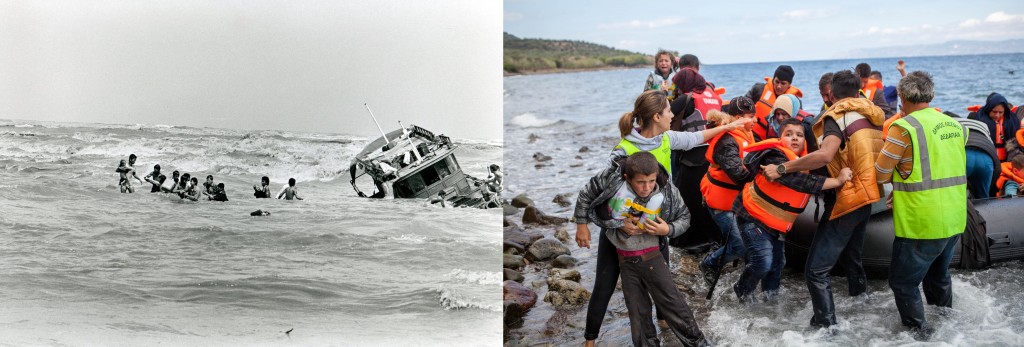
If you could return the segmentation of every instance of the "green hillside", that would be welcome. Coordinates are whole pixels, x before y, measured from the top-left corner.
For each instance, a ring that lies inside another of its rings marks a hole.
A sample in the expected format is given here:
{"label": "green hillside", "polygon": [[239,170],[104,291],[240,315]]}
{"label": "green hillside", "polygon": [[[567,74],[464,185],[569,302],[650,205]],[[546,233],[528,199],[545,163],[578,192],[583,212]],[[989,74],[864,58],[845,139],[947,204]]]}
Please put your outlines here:
{"label": "green hillside", "polygon": [[577,70],[596,69],[610,67],[633,67],[651,65],[653,60],[653,56],[613,48],[601,45],[580,41],[536,39],[522,39],[505,32],[504,37],[504,72],[509,73],[519,73],[550,70]]}

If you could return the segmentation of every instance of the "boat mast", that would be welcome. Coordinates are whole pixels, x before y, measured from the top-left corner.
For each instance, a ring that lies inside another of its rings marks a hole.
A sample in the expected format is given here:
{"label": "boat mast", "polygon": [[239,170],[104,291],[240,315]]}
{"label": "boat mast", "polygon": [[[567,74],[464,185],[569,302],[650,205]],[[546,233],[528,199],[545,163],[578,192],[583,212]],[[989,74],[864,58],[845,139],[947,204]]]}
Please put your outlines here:
{"label": "boat mast", "polygon": [[386,144],[390,144],[390,142],[387,138],[387,136],[383,131],[379,124],[375,118],[367,103],[364,103],[364,105],[370,114],[375,124],[378,128],[379,131],[381,132],[382,136],[385,140]]}

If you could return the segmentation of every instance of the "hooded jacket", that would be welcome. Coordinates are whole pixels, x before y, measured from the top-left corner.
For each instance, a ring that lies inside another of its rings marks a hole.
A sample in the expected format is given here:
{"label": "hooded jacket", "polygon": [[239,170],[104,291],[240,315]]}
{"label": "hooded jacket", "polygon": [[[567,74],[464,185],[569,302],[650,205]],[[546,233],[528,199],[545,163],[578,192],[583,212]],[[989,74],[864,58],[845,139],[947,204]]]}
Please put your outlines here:
{"label": "hooded jacket", "polygon": [[[995,122],[988,114],[998,105],[1003,105],[1005,110],[1003,115],[1002,124],[1004,132],[1002,142],[1008,151],[1016,145],[1015,133],[1019,130],[1020,122],[1016,114],[1011,112],[1011,108],[1005,97],[997,93],[991,93],[988,97],[984,106],[976,113],[971,114],[968,118],[981,121],[986,124],[989,130],[990,137],[995,145],[1000,142],[996,137],[997,131]],[[1014,145],[1009,145],[1012,141]]]}
{"label": "hooded jacket", "polygon": [[[577,224],[593,223],[600,227],[602,231],[621,228],[624,221],[613,219],[604,208],[609,200],[625,182],[619,166],[624,162],[624,158],[614,161],[612,165],[595,176],[580,190],[575,207],[574,218]],[[664,196],[660,217],[669,224],[669,238],[677,237],[686,231],[690,223],[690,213],[685,205],[677,188],[671,184],[667,171],[661,167],[657,179],[657,183]]]}
{"label": "hooded jacket", "polygon": [[883,143],[881,128],[884,122],[884,113],[880,108],[865,98],[847,98],[837,102],[824,113],[813,126],[812,130],[819,143],[823,141],[825,119],[830,118],[836,121],[846,140],[845,144],[827,165],[829,177],[838,177],[840,170],[845,167],[850,167],[853,171],[853,179],[842,186],[837,193],[836,202],[829,220],[837,218],[864,206],[880,200],[882,191],[876,180],[874,163],[880,153]]}

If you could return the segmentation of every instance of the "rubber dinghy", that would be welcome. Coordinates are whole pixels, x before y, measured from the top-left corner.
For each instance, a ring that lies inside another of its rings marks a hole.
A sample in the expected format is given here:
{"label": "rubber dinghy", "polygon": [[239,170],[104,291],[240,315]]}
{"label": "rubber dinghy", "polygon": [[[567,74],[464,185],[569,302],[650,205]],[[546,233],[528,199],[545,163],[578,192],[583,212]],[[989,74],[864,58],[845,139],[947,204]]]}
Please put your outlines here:
{"label": "rubber dinghy", "polygon": [[[1019,213],[1024,210],[1024,198],[988,198],[972,200],[974,207],[985,222],[981,228],[971,220],[971,211],[968,211],[968,231],[962,234],[950,267],[961,268],[985,268],[994,263],[1024,259],[1024,218]],[[891,249],[895,234],[892,218],[892,210],[884,207],[884,200],[872,205],[872,213],[867,226],[863,250],[863,263],[868,278],[887,278],[891,257]],[[818,225],[814,220],[816,201],[811,200],[803,213],[799,216],[792,229],[786,236],[786,265],[803,272],[809,248]],[[890,185],[886,185],[887,191]]]}
{"label": "rubber dinghy", "polygon": [[[368,144],[356,157],[351,164],[349,169],[353,188],[359,196],[371,198],[400,198],[443,199],[453,206],[482,208],[497,207],[498,195],[488,191],[480,180],[471,176],[464,174],[454,154],[457,147],[447,136],[435,134],[416,125],[410,125],[390,132]],[[362,182],[365,189],[374,193],[367,196],[360,187]],[[359,180],[366,175],[373,181],[371,186],[365,179]]]}

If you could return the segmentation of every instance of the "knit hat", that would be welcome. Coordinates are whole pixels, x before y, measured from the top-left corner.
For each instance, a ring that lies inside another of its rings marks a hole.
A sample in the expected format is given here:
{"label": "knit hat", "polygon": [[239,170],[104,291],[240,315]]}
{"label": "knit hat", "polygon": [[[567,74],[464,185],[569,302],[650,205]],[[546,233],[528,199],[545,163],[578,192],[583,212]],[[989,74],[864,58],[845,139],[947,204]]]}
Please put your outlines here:
{"label": "knit hat", "polygon": [[795,72],[790,66],[786,65],[781,65],[775,70],[774,77],[779,79],[779,80],[788,82],[792,83]]}
{"label": "knit hat", "polygon": [[780,122],[777,117],[774,116],[777,109],[781,109],[789,113],[791,117],[795,117],[801,109],[801,100],[794,95],[790,94],[783,94],[777,98],[772,109],[767,117],[769,125],[775,132],[775,134],[780,134]]}
{"label": "knit hat", "polygon": [[738,116],[747,113],[755,113],[754,102],[750,98],[743,96],[739,96],[730,100],[726,107],[726,112],[733,116]]}

